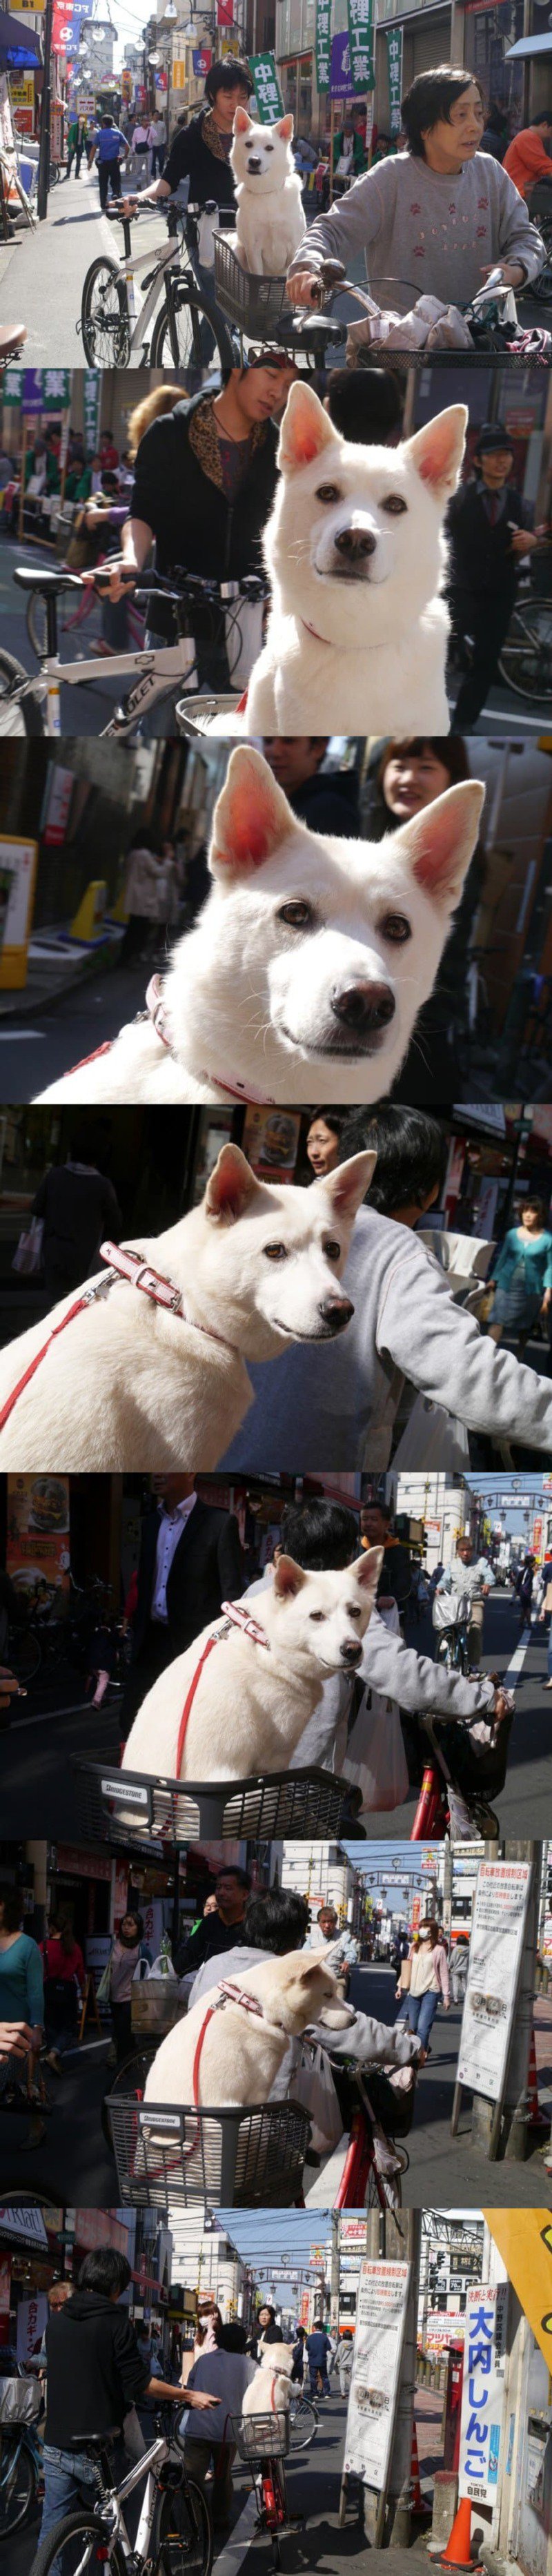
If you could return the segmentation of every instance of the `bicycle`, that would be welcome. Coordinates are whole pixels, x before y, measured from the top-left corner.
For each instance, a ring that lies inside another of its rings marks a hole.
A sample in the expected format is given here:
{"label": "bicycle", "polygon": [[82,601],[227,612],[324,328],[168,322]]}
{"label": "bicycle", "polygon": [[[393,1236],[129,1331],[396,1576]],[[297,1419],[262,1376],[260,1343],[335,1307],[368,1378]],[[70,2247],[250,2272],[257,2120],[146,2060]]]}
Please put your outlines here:
{"label": "bicycle", "polygon": [[[112,650],[103,641],[101,632],[102,606],[101,596],[89,583],[82,587],[81,597],[74,611],[61,620],[61,634],[80,633],[84,626],[93,628],[85,638],[86,650],[90,653],[94,650],[101,652],[106,660],[112,659]],[[39,664],[44,660],[47,650],[47,612],[44,600],[38,592],[31,592],[27,605],[25,622],[30,645]],[[137,650],[143,648],[145,633],[145,619],[137,608],[133,594],[129,592],[128,609],[129,632],[132,648]],[[61,570],[71,570],[67,564]]]}
{"label": "bicycle", "polygon": [[[187,2475],[181,2438],[168,2423],[167,2408],[155,2413],[156,2438],[117,2484],[114,2480],[111,2446],[107,2436],[75,2436],[66,2447],[90,2459],[96,2475],[95,2501],[65,2515],[38,2547],[30,2576],[61,2576],[96,2576],[96,2571],[106,2564],[116,2576],[165,2576],[210,2576],[213,2556],[213,2536],[209,2507],[202,2487]],[[124,2503],[147,2475],[136,2540],[131,2547],[123,2510]]]}
{"label": "bicycle", "polygon": [[[386,2171],[380,2139],[375,2135],[374,2124],[379,2128],[379,2116],[370,2099],[370,2079],[355,2062],[339,2060],[338,2071],[342,2073],[345,2066],[357,2097],[351,2125],[350,2140],[333,2208],[376,2209],[398,2211],[402,2201],[402,2180],[409,2168],[408,2152],[393,2136],[391,2149],[393,2162]],[[405,2105],[400,2105],[397,2097],[397,2126],[411,2124],[416,2076],[414,2069],[413,2085]]]}
{"label": "bicycle", "polygon": [[552,598],[540,598],[532,594],[528,575],[526,586],[522,585],[512,612],[507,635],[501,649],[498,665],[499,674],[507,687],[517,696],[529,701],[552,697]]}
{"label": "bicycle", "polygon": [[[271,2544],[271,2561],[274,2569],[280,2568],[280,2540],[284,2533],[302,2527],[304,2516],[289,2514],[284,2461],[290,2446],[290,2422],[287,2408],[270,2413],[231,2418],[232,2437],[240,2456],[250,2470],[253,2491],[257,2504],[256,2535],[269,2537]],[[40,2576],[37,2569],[32,2576]]]}
{"label": "bicycle", "polygon": [[315,2400],[296,2384],[291,2383],[290,2390],[289,2422],[290,2448],[298,2452],[308,2449],[315,2436],[319,2425],[319,2412]]}
{"label": "bicycle", "polygon": [[0,2541],[21,2527],[32,2515],[38,2505],[43,2472],[41,2445],[32,2423],[5,2425],[0,2423]]}
{"label": "bicycle", "polygon": [[[203,371],[217,354],[221,366],[233,365],[233,346],[223,318],[206,307],[193,264],[199,257],[199,223],[201,210],[190,205],[184,210],[175,198],[164,204],[168,229],[167,242],[136,256],[132,250],[131,225],[143,211],[151,215],[151,207],[138,207],[132,217],[112,208],[110,219],[123,225],[123,258],[119,262],[104,255],[92,262],[84,281],[79,325],[87,365],[127,368],[133,353],[140,348],[144,362],[160,368],[167,364],[184,369],[194,364]],[[136,287],[143,273],[141,289],[144,300],[137,312]],[[160,310],[155,314],[161,294],[163,299]]]}
{"label": "bicycle", "polygon": [[[62,732],[60,693],[62,683],[72,688],[118,678],[132,684],[127,698],[100,730],[103,736],[132,740],[154,706],[180,687],[189,695],[189,711],[174,729],[196,733],[214,712],[236,711],[242,680],[225,696],[212,696],[193,687],[196,674],[196,642],[188,630],[192,611],[200,606],[211,620],[213,644],[219,644],[222,624],[230,663],[230,682],[237,671],[243,639],[239,612],[254,610],[258,637],[250,636],[249,649],[253,660],[262,640],[262,611],[267,589],[263,579],[250,575],[241,584],[207,582],[199,576],[183,576],[178,588],[166,589],[159,583],[129,580],[138,605],[149,600],[172,607],[178,642],[152,646],[103,658],[62,663],[58,656],[58,600],[64,592],[82,593],[81,575],[16,566],[13,579],[23,591],[37,594],[44,602],[46,621],[46,648],[37,674],[31,676],[11,654],[0,650],[0,735],[59,738]],[[109,567],[95,572],[91,586],[100,591],[109,584]]]}

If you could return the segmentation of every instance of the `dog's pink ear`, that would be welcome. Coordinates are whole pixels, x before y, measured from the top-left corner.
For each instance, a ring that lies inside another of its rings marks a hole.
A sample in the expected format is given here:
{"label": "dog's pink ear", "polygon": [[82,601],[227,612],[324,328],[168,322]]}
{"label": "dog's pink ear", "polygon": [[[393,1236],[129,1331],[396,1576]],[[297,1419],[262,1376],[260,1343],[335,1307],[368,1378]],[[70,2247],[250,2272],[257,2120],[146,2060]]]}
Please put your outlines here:
{"label": "dog's pink ear", "polygon": [[286,141],[290,140],[293,134],[294,128],[294,124],[293,113],[286,114],[277,124],[276,130],[281,137]]}
{"label": "dog's pink ear", "polygon": [[485,795],[485,787],[477,780],[465,780],[453,786],[426,808],[401,831],[395,844],[396,854],[406,855],[415,880],[435,904],[451,913],[458,901],[469,863],[475,847],[480,817]]}
{"label": "dog's pink ear", "polygon": [[348,1580],[354,1579],[363,1591],[367,1591],[375,1599],[379,1578],[384,1561],[384,1548],[373,1547],[364,1551],[348,1569]]}
{"label": "dog's pink ear", "polygon": [[336,1217],[341,1215],[352,1220],[368,1191],[378,1157],[375,1151],[368,1150],[350,1158],[335,1170],[313,1185],[323,1191]]}
{"label": "dog's pink ear", "polygon": [[233,751],[229,763],[225,784],[215,806],[210,861],[211,873],[222,882],[253,876],[294,828],[294,820],[286,799],[259,752],[244,746]]}
{"label": "dog's pink ear", "polygon": [[407,453],[423,481],[428,484],[437,500],[443,500],[455,491],[464,454],[465,438],[469,415],[465,405],[459,404],[448,408],[433,419],[407,442]]}
{"label": "dog's pink ear", "polygon": [[291,386],[281,428],[278,455],[278,461],[281,472],[294,473],[310,463],[329,446],[339,447],[340,442],[332,423],[315,393],[308,384],[297,381]]}
{"label": "dog's pink ear", "polygon": [[283,1599],[294,1597],[304,1585],[305,1575],[302,1569],[289,1555],[283,1554],[276,1561],[274,1569],[274,1590]]}
{"label": "dog's pink ear", "polygon": [[235,134],[244,133],[250,128],[252,121],[249,116],[248,111],[243,107],[238,105],[235,112],[233,129]]}
{"label": "dog's pink ear", "polygon": [[204,1202],[205,1211],[209,1218],[217,1222],[234,1222],[243,1214],[249,1202],[259,1187],[251,1167],[239,1148],[230,1142],[223,1145],[207,1185]]}

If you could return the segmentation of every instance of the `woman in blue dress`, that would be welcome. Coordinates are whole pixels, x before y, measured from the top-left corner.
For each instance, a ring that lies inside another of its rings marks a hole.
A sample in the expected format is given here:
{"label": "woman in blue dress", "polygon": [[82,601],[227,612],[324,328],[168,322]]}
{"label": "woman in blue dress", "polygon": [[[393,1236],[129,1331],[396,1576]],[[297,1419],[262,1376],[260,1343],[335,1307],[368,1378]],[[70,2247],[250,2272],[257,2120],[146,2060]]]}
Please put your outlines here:
{"label": "woman in blue dress", "polygon": [[504,1332],[519,1341],[521,1351],[540,1314],[546,1316],[552,1302],[552,1233],[547,1227],[544,1203],[538,1196],[530,1196],[522,1205],[518,1221],[506,1234],[489,1285],[495,1288],[490,1335],[498,1344]]}

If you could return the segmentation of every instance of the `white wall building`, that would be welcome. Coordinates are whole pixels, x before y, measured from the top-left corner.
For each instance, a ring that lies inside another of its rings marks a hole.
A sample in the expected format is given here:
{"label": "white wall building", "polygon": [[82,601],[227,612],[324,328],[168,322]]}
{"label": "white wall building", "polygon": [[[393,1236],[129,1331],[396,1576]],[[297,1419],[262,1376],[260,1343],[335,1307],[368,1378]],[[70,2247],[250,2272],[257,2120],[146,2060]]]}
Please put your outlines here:
{"label": "white wall building", "polygon": [[245,2267],[233,2243],[221,2230],[209,2225],[205,2212],[198,2208],[197,2217],[171,2207],[169,2219],[173,2242],[172,2263],[172,2281],[202,2295],[210,2291],[219,2307],[224,2321],[242,2319],[246,2306],[246,2276]]}
{"label": "white wall building", "polygon": [[446,1567],[454,1556],[457,1536],[464,1531],[469,1532],[471,1516],[471,1497],[462,1479],[447,1470],[432,1474],[420,1472],[391,1471],[387,1481],[387,1498],[396,1514],[408,1514],[412,1520],[423,1523],[426,1537],[424,1564],[429,1575],[441,1561]]}
{"label": "white wall building", "polygon": [[359,1892],[359,1877],[343,1849],[336,1843],[284,1842],[281,1873],[282,1885],[307,1896],[314,1921],[320,1905],[331,1903],[337,1910],[340,1926],[348,1922],[354,1932],[358,1916]]}

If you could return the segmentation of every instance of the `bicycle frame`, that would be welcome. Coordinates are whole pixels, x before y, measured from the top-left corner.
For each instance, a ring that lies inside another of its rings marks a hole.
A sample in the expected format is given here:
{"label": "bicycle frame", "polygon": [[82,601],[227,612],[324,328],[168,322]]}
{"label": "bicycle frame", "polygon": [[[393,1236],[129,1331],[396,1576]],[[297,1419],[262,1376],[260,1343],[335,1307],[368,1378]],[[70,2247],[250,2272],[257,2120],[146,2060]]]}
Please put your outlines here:
{"label": "bicycle frame", "polygon": [[182,637],[176,645],[138,649],[132,654],[116,654],[63,664],[56,655],[46,657],[36,678],[31,677],[18,692],[19,704],[30,694],[46,706],[46,733],[58,739],[62,732],[60,701],[61,684],[77,688],[97,680],[105,683],[106,677],[129,681],[136,675],[123,716],[114,715],[104,732],[124,738],[167,691],[183,683],[188,685],[195,668],[196,652],[194,639]]}
{"label": "bicycle frame", "polygon": [[[117,2541],[128,2561],[135,2556],[147,2560],[150,2545],[157,2494],[155,2472],[169,2456],[170,2446],[164,2435],[158,2435],[151,2446],[129,2470],[118,2487],[103,2491],[95,2498],[94,2511],[100,2521],[109,2521],[108,2553],[110,2558]],[[135,2542],[131,2545],[123,2513],[121,2508],[140,2482],[146,2473],[146,2484]],[[81,2576],[77,2569],[74,2576]]]}
{"label": "bicycle frame", "polygon": [[[125,282],[130,320],[133,324],[130,340],[131,352],[141,343],[154,314],[166,271],[172,266],[179,268],[181,263],[180,244],[170,235],[166,243],[137,255],[125,253],[123,259],[118,261],[118,271],[121,282]],[[134,283],[140,272],[150,267],[153,259],[155,264],[155,272],[145,299],[137,314],[134,292]]]}

